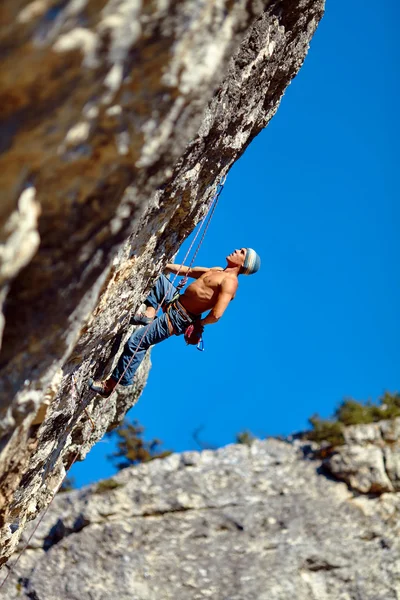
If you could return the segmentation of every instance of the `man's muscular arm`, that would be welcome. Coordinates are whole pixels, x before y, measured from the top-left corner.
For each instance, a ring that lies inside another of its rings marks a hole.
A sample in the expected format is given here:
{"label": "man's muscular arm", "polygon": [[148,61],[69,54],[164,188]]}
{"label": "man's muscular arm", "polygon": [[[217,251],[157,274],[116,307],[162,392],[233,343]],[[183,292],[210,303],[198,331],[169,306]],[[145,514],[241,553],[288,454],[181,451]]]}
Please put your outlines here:
{"label": "man's muscular arm", "polygon": [[200,321],[200,324],[203,326],[216,323],[222,316],[230,302],[235,295],[238,285],[237,279],[225,278],[221,284],[221,289],[216,303],[212,310],[207,314],[205,318]]}
{"label": "man's muscular arm", "polygon": [[165,270],[167,273],[178,274],[178,272],[180,276],[186,276],[197,279],[202,275],[207,272],[211,270],[224,270],[220,267],[214,267],[210,268],[206,267],[193,267],[189,269],[189,267],[182,265],[170,263],[166,265]]}

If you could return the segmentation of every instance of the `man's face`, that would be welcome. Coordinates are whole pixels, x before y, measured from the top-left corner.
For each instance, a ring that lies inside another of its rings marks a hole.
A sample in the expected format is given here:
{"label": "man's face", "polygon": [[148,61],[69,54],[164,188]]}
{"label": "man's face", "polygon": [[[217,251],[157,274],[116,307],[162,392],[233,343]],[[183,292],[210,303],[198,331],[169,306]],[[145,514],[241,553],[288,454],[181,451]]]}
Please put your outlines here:
{"label": "man's face", "polygon": [[236,266],[243,266],[245,260],[246,254],[246,248],[240,248],[242,249],[237,249],[229,255],[226,258],[228,264]]}

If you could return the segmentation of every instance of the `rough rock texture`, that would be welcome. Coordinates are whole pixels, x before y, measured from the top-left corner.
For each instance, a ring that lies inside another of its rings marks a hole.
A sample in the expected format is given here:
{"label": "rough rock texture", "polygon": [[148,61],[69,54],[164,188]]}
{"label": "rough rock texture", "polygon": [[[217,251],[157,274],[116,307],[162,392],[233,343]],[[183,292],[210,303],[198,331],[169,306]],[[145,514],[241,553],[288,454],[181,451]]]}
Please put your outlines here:
{"label": "rough rock texture", "polygon": [[219,180],[274,114],[285,89],[302,64],[312,36],[323,13],[323,0],[148,0],[36,0],[28,4],[22,0],[2,0],[0,7],[0,49],[3,62],[0,72],[0,173],[2,193],[0,212],[0,299],[5,311],[0,323],[4,338],[0,357],[0,534],[1,556],[6,557],[16,545],[26,520],[49,502],[71,462],[83,458],[90,447],[136,400],[146,375],[145,369],[132,394],[116,395],[108,402],[96,401],[84,390],[87,375],[100,376],[112,367],[112,358],[126,334],[126,316],[139,305],[157,273],[202,216]]}
{"label": "rough rock texture", "polygon": [[347,482],[353,489],[363,493],[371,493],[378,494],[383,492],[400,491],[400,418],[392,420],[382,421],[377,423],[347,427],[344,431],[346,445],[337,447],[332,455],[324,461],[324,467],[334,476]]}
{"label": "rough rock texture", "polygon": [[[58,496],[5,585],[2,598],[33,598],[37,600],[199,600],[340,600],[400,600],[400,493],[388,493],[376,498],[355,496],[344,483],[329,479],[321,473],[321,463],[306,459],[307,444],[271,440],[254,442],[250,447],[235,444],[216,451],[191,452],[121,471],[115,478],[81,490]],[[13,564],[14,556],[3,571]]]}

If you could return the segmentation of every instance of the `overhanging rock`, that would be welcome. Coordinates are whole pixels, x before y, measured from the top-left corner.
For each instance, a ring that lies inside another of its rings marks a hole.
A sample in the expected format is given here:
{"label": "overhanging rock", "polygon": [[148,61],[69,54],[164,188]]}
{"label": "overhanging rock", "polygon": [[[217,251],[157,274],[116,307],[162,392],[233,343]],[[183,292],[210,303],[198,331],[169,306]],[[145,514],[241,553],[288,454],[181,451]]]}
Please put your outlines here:
{"label": "overhanging rock", "polygon": [[[285,89],[300,68],[323,11],[324,0],[219,0],[209,1],[71,0],[38,0],[27,5],[21,0],[5,0],[1,5],[0,50],[4,58],[0,74],[1,140],[0,272],[3,342],[0,358],[0,435],[2,450],[0,472],[0,539],[4,558],[13,550],[25,522],[49,501],[72,460],[82,458],[94,442],[133,405],[145,381],[145,368],[132,396],[94,404],[83,387],[88,374],[100,375],[112,366],[110,359],[124,335],[127,315],[139,305],[159,269],[173,254],[201,217],[218,181],[275,113]],[[84,410],[86,405],[94,423],[94,432]]]}

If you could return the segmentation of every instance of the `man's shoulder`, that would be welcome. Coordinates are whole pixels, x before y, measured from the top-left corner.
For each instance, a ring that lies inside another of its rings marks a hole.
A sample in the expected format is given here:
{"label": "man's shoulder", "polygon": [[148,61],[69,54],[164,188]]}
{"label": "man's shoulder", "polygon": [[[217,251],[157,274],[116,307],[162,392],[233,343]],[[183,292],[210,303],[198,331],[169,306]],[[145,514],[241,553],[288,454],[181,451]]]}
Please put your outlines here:
{"label": "man's shoulder", "polygon": [[225,273],[222,282],[221,282],[224,287],[232,289],[236,289],[238,286],[238,279],[237,275],[230,273]]}
{"label": "man's shoulder", "polygon": [[226,278],[229,279],[233,280],[237,282],[238,282],[238,278],[237,274],[229,272],[224,271],[225,275]]}

